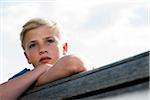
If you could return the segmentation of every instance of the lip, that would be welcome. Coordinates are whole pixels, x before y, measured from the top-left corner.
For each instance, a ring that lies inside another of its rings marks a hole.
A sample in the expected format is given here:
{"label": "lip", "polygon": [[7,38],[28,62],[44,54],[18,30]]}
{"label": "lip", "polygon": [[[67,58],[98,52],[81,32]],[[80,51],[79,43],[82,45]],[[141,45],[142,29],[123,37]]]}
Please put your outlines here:
{"label": "lip", "polygon": [[48,63],[50,59],[51,61],[51,58],[49,57],[43,57],[38,61],[41,63]]}

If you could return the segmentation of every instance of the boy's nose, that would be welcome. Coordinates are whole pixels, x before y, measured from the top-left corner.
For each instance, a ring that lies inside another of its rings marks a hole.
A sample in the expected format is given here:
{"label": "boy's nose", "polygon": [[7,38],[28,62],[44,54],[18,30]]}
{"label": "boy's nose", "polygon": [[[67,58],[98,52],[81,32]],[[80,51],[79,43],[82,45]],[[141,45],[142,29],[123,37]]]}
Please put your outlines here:
{"label": "boy's nose", "polygon": [[46,47],[44,46],[42,46],[38,49],[40,49],[39,52],[39,54],[47,53],[48,52]]}
{"label": "boy's nose", "polygon": [[42,54],[47,53],[47,50],[42,50],[38,53]]}

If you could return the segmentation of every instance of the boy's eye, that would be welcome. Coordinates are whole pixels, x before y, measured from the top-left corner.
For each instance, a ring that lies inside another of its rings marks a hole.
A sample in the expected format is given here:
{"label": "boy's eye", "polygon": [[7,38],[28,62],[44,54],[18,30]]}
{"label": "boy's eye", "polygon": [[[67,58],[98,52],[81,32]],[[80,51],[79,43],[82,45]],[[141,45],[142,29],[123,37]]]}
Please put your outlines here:
{"label": "boy's eye", "polygon": [[30,43],[29,48],[32,48],[36,46],[36,44],[31,44]]}
{"label": "boy's eye", "polygon": [[52,39],[46,40],[49,42],[47,43],[52,43],[56,41]]}

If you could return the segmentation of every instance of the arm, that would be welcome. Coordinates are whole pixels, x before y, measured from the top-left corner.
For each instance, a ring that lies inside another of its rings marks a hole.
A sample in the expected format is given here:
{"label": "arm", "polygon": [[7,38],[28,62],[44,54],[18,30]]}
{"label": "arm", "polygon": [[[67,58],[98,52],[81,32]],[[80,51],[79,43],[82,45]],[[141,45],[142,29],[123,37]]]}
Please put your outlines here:
{"label": "arm", "polygon": [[79,58],[75,56],[69,55],[70,56],[65,56],[58,60],[55,65],[52,66],[54,67],[52,67],[38,78],[36,85],[37,86],[39,86],[47,83],[50,82],[60,79],[67,77],[72,75],[86,70],[86,68],[84,66],[83,62]]}
{"label": "arm", "polygon": [[36,81],[38,77],[44,73],[48,68],[48,66],[44,66],[36,68],[33,70],[28,72],[13,80],[9,80],[9,81],[0,85],[0,99],[3,100],[15,100],[20,96],[21,96],[22,93],[26,91],[24,90],[26,90]]}

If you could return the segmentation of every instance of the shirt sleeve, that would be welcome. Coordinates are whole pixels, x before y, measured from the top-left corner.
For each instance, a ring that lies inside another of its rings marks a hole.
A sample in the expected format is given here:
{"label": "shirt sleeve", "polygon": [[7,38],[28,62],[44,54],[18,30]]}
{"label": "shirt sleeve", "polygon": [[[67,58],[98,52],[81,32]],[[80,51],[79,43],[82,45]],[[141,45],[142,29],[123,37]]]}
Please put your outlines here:
{"label": "shirt sleeve", "polygon": [[24,69],[10,78],[9,79],[9,80],[17,78],[17,77],[22,75],[28,72],[29,71],[31,70],[26,68]]}

